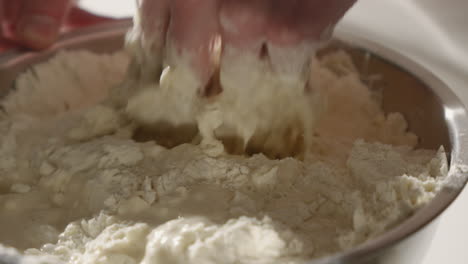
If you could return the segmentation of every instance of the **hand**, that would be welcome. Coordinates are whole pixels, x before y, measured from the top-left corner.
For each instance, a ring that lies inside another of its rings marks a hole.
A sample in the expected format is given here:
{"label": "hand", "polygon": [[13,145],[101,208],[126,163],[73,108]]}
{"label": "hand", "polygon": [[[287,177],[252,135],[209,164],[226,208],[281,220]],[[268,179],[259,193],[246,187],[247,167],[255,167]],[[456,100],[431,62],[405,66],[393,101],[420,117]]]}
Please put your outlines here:
{"label": "hand", "polygon": [[227,62],[235,61],[240,57],[250,54],[252,58],[259,60],[264,57],[266,51],[273,70],[281,74],[298,72],[311,54],[314,47],[319,42],[330,37],[334,26],[350,7],[354,4],[355,0],[179,0],[139,0],[140,23],[133,32],[142,47],[147,50],[144,54],[162,54],[166,40],[178,54],[188,54],[190,63],[203,86],[207,84],[213,73],[214,67],[211,56],[213,40],[216,35],[221,35],[223,40],[222,66],[232,64]]}
{"label": "hand", "polygon": [[93,24],[108,20],[107,18],[96,16],[82,10],[74,7],[75,0],[0,0],[0,24],[1,22],[0,34],[3,38],[20,45],[34,49],[43,49],[48,47],[54,43],[62,30]]}
{"label": "hand", "polygon": [[57,38],[68,11],[71,5],[72,0],[0,0],[0,13],[3,31],[3,35],[7,38],[34,49],[42,49],[51,45]]}

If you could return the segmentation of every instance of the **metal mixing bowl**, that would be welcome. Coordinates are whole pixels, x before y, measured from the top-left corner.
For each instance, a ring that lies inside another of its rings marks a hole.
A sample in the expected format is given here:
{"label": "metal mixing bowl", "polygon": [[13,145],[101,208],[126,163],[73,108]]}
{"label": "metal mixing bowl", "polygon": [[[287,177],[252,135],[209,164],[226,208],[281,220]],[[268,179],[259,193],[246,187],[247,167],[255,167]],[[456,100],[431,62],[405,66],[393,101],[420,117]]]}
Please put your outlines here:
{"label": "metal mixing bowl", "polygon": [[[448,152],[452,169],[462,164],[468,164],[468,114],[466,108],[449,87],[421,66],[390,49],[376,44],[369,40],[355,37],[351,34],[339,34],[324,52],[339,48],[349,51],[361,73],[364,81],[369,81],[366,77],[376,74],[382,75],[381,81],[375,82],[372,86],[383,90],[383,106],[386,112],[402,112],[409,123],[409,129],[420,137],[420,147],[436,149],[442,144]],[[462,171],[452,170],[449,183],[430,204],[419,210],[412,216],[399,225],[384,234],[353,249],[327,257],[311,261],[310,264],[369,263],[410,264],[419,263],[431,240],[432,234],[437,226],[437,217],[454,200],[464,187],[467,178]],[[122,49],[124,35],[132,22],[127,20],[120,21],[80,30],[64,35],[57,44],[48,51],[37,53],[15,50],[0,55],[0,95],[7,93],[12,86],[18,74],[34,64],[45,60],[61,49],[85,49],[100,53],[108,53]]]}

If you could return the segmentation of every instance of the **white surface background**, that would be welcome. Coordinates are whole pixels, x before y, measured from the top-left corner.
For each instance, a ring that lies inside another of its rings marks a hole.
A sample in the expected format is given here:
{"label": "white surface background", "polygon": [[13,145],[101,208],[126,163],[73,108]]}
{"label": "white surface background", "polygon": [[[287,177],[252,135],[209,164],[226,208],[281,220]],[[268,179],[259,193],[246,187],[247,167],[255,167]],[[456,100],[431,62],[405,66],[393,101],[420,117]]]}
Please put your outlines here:
{"label": "white surface background", "polygon": [[[351,30],[375,41],[393,48],[425,66],[453,88],[454,92],[468,105],[468,50],[465,45],[468,41],[468,0],[359,0],[357,5],[350,11],[338,26],[336,30]],[[440,217],[440,222],[425,260],[421,263],[413,264],[468,264],[468,258],[468,188],[455,201]],[[131,16],[134,11],[134,0],[81,0],[81,6],[100,14],[117,17]]]}

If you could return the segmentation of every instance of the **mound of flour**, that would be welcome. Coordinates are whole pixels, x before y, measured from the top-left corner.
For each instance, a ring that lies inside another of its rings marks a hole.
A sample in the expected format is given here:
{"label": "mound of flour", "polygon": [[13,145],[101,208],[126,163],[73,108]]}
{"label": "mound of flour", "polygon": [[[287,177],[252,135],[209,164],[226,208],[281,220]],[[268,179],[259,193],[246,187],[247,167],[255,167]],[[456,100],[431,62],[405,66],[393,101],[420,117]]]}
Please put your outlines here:
{"label": "mound of flour", "polygon": [[317,122],[311,145],[304,160],[289,158],[272,160],[261,154],[246,156],[223,153],[215,157],[196,144],[188,142],[168,148],[154,140],[134,140],[138,125],[130,120],[124,111],[105,104],[97,104],[108,96],[109,89],[123,80],[128,59],[125,54],[98,55],[83,51],[59,53],[56,57],[24,74],[17,81],[17,89],[2,102],[4,111],[0,121],[0,244],[18,249],[0,251],[0,256],[9,259],[22,258],[25,262],[76,263],[297,263],[352,247],[378,235],[405,219],[435,196],[447,175],[447,161],[443,149],[437,151],[414,149],[418,138],[407,130],[406,120],[398,113],[384,114],[370,89],[362,83],[350,58],[342,52],[331,54],[315,62],[312,72],[314,84],[327,98],[327,107]]}

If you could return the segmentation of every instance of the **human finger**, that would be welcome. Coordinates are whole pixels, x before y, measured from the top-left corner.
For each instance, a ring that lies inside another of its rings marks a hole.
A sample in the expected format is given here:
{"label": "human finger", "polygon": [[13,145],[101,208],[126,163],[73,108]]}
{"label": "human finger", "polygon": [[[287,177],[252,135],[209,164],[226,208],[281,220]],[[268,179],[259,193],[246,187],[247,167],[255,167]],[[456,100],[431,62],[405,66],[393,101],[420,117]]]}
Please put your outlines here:
{"label": "human finger", "polygon": [[354,1],[352,0],[293,0],[289,1],[273,0],[267,37],[269,57],[273,71],[275,71],[281,79],[294,85],[305,85],[310,71],[309,67],[311,58],[318,47],[331,36],[332,29],[337,22],[344,14]]}
{"label": "human finger", "polygon": [[266,33],[268,18],[268,14],[270,5],[268,0],[227,0],[223,2],[220,11],[220,18],[221,32],[223,40],[223,49],[220,67],[220,78],[223,89],[231,89],[238,92],[242,89],[248,90],[253,89],[260,78],[264,68],[264,45],[266,38]]}
{"label": "human finger", "polygon": [[134,77],[144,82],[158,81],[162,69],[163,51],[169,20],[170,4],[170,0],[139,0],[137,3],[137,12],[134,17],[134,26],[127,38],[127,47],[131,52],[133,56],[136,72]]}
{"label": "human finger", "polygon": [[213,49],[216,42],[219,31],[218,6],[219,0],[173,0],[171,8],[171,18],[166,46],[167,49],[166,54],[169,65],[175,70],[185,71],[185,74],[192,75],[193,83],[190,85],[197,88],[199,93],[204,93],[205,89],[215,70],[216,65],[213,59]]}
{"label": "human finger", "polygon": [[0,0],[0,16],[1,28],[2,36],[8,39],[13,40],[14,38],[14,30],[17,20],[18,15],[21,7],[22,1],[8,1]]}
{"label": "human finger", "polygon": [[19,41],[25,45],[35,49],[42,49],[51,45],[58,37],[61,26],[63,23],[71,4],[72,0],[24,0],[20,9],[17,20],[17,25],[15,29],[15,33]]}
{"label": "human finger", "polygon": [[269,41],[282,45],[288,45],[297,43],[305,39],[309,40],[320,41],[329,36],[334,26],[342,17],[346,12],[357,0],[293,0],[289,1],[273,0],[272,15],[271,24],[269,28],[268,37]]}

